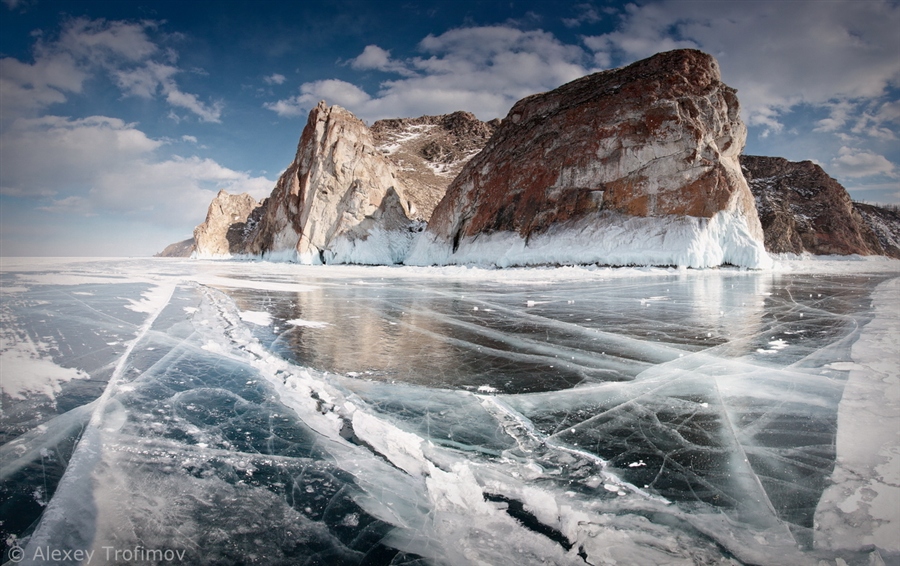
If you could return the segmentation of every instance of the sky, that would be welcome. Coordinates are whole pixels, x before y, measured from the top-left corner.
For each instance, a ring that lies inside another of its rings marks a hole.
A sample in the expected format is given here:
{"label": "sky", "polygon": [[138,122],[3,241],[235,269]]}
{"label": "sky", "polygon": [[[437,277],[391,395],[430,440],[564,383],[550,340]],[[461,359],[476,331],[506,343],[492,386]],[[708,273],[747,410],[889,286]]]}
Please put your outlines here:
{"label": "sky", "polygon": [[900,2],[883,0],[703,1],[648,0],[635,2],[506,0],[502,1],[439,0],[159,1],[0,0],[0,256],[147,256],[188,237],[204,218],[209,202],[220,189],[264,198],[292,160],[309,111],[320,99],[347,108],[370,124],[380,118],[431,115],[467,109],[483,120],[504,116],[517,100],[593,72],[622,66],[664,50],[686,47],[702,49],[718,58],[724,82],[737,89],[748,134],[745,153],[815,161],[845,186],[856,201],[900,204]]}

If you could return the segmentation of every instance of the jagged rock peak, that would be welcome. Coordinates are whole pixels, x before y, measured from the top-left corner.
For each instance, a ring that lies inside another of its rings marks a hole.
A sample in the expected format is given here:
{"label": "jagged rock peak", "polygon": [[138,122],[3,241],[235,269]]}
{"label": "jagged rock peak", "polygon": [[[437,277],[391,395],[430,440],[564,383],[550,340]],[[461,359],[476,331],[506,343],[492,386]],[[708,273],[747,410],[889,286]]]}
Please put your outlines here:
{"label": "jagged rock peak", "polygon": [[265,255],[280,255],[305,262],[323,262],[327,252],[337,237],[349,231],[378,210],[390,188],[397,192],[396,206],[400,206],[402,215],[409,216],[410,211],[423,208],[420,195],[408,191],[396,174],[395,167],[377,148],[371,132],[364,122],[340,106],[328,106],[323,100],[311,112],[300,139],[295,159],[279,179],[267,203],[265,212],[248,248],[249,253]]}
{"label": "jagged rock peak", "polygon": [[[722,83],[716,59],[697,50],[678,50],[656,55],[626,67],[583,77],[549,92],[530,96],[516,103],[483,149],[454,180],[432,216],[427,231],[410,258],[410,263],[461,263],[496,255],[500,264],[520,264],[554,262],[551,240],[534,240],[552,231],[558,244],[561,230],[567,230],[568,245],[558,245],[557,263],[633,263],[646,245],[645,259],[653,263],[704,266],[726,262],[757,267],[769,263],[752,196],[737,162],[746,138],[735,90]],[[630,233],[631,251],[611,234]],[[520,239],[516,242],[506,237],[513,234]]]}
{"label": "jagged rock peak", "polygon": [[205,221],[194,229],[194,245],[196,254],[201,257],[220,257],[244,253],[247,236],[253,229],[253,223],[249,221],[253,212],[262,204],[247,193],[235,195],[230,194],[224,190],[220,190],[214,199],[210,203]]}
{"label": "jagged rock peak", "polygon": [[886,253],[878,237],[854,205],[845,188],[812,161],[792,162],[780,157],[771,157],[742,155],[741,165],[756,200],[756,205],[765,234],[765,243],[768,250],[774,253],[790,253],[879,255]]}

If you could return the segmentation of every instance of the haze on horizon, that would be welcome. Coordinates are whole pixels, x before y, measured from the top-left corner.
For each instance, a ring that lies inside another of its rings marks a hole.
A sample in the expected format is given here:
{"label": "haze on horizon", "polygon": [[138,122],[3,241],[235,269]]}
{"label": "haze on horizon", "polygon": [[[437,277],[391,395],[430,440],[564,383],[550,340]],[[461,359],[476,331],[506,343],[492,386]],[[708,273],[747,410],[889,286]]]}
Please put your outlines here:
{"label": "haze on horizon", "polygon": [[308,111],[321,99],[344,106],[365,120],[469,110],[483,120],[504,116],[515,101],[596,71],[622,66],[660,51],[683,47],[702,49],[718,58],[725,83],[737,88],[749,134],[745,153],[813,160],[844,185],[856,201],[900,204],[900,34],[900,3],[886,0],[688,2],[657,0],[642,2],[442,2],[438,0],[371,3],[362,1],[248,4],[235,2],[200,3],[2,0],[0,24],[0,256],[146,256],[190,235],[218,189],[267,197],[281,171],[291,162]]}

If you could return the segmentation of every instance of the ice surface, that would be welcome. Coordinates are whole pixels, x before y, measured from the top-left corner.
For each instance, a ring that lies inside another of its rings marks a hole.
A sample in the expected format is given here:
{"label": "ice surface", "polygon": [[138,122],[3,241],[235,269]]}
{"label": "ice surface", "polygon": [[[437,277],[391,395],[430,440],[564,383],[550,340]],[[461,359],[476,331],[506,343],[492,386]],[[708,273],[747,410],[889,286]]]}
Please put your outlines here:
{"label": "ice surface", "polygon": [[[896,561],[898,376],[897,262],[783,259],[770,271],[582,268],[499,270],[463,268],[314,267],[261,263],[143,260],[3,264],[3,333],[34,346],[34,359],[89,379],[60,380],[51,400],[41,388],[4,391],[0,456],[4,545],[24,550],[25,563],[39,563],[38,549],[81,550],[102,557],[111,549],[181,550],[185,563],[472,564],[750,563],[757,564],[864,564]],[[32,369],[15,379],[44,379]]]}

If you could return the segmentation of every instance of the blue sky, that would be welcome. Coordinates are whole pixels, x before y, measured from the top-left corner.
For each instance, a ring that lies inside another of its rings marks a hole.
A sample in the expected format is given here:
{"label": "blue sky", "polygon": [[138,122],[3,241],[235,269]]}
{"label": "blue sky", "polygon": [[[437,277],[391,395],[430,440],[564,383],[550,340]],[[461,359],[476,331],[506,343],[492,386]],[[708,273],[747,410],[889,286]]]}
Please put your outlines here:
{"label": "blue sky", "polygon": [[537,1],[472,2],[431,0],[306,2],[0,0],[0,255],[121,256],[148,255],[189,236],[219,188],[264,197],[292,158],[309,109],[320,99],[346,107],[365,120],[469,110],[484,120],[503,116],[518,98],[555,87],[588,73],[624,65],[657,52],[680,47],[698,48],[717,56],[725,82],[736,88],[749,131],[745,153],[814,160],[849,189],[855,200],[900,203],[900,3],[880,0],[754,1],[541,2]]}

